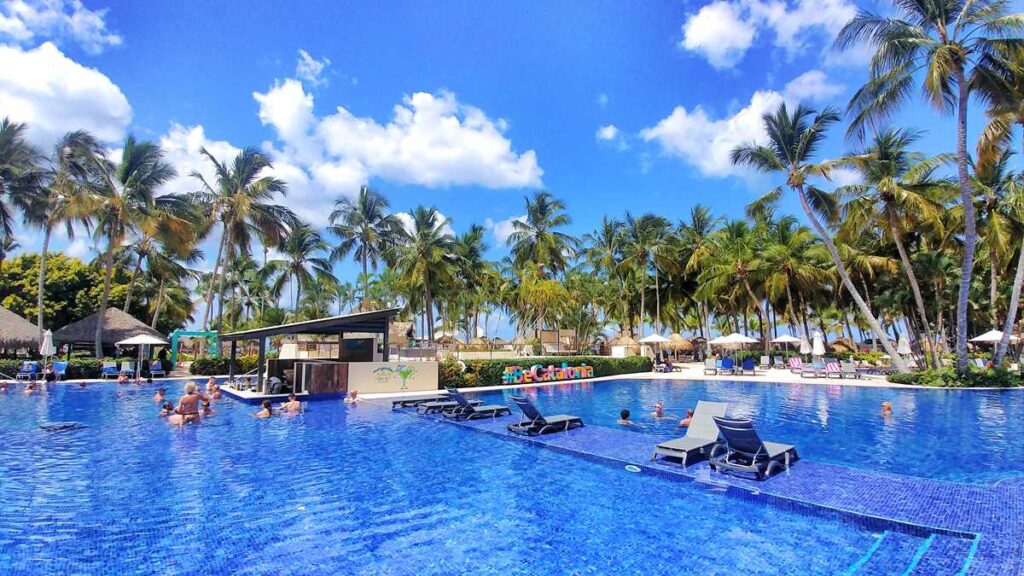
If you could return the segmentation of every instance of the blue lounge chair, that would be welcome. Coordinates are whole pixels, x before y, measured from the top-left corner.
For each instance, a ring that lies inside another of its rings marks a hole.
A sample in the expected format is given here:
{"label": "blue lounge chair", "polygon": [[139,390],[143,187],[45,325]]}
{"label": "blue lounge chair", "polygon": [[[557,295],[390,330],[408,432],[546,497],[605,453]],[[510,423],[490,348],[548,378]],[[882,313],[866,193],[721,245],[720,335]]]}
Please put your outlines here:
{"label": "blue lounge chair", "polygon": [[129,376],[135,376],[135,362],[123,361],[122,360],[120,372],[128,375]]}
{"label": "blue lounge chair", "polygon": [[21,365],[16,376],[16,380],[33,380],[37,379],[40,373],[38,361],[24,361]]}
{"label": "blue lounge chair", "polygon": [[582,419],[576,416],[565,415],[543,416],[529,398],[524,396],[512,396],[511,399],[523,413],[526,419],[517,424],[508,424],[507,429],[511,432],[531,436],[545,434],[558,431],[565,431],[584,426]]}
{"label": "blue lounge chair", "polygon": [[58,380],[63,380],[66,376],[66,371],[69,363],[65,361],[60,361],[58,362],[53,362],[52,366]]}
{"label": "blue lounge chair", "polygon": [[155,360],[149,362],[149,376],[152,377],[166,377],[166,372],[164,369],[160,360]]}
{"label": "blue lounge chair", "polygon": [[724,417],[729,404],[717,402],[698,401],[689,427],[683,437],[665,442],[657,445],[652,456],[652,460],[656,460],[659,455],[681,459],[681,465],[685,468],[689,459],[697,455],[709,455],[718,443],[719,431],[712,417]]}
{"label": "blue lounge chair", "polygon": [[743,375],[749,372],[752,376],[756,374],[755,366],[755,362],[752,357],[748,357],[742,361],[740,371]]}
{"label": "blue lounge chair", "polygon": [[719,374],[735,374],[735,361],[731,358],[726,358],[721,361],[721,365],[719,369]]}
{"label": "blue lounge chair", "polygon": [[801,377],[808,377],[813,378],[824,377],[825,365],[824,361],[819,358],[814,358],[810,366],[806,365],[803,365],[800,372]]}
{"label": "blue lounge chair", "polygon": [[117,378],[119,374],[116,362],[112,361],[103,361],[101,371],[101,377],[106,380],[109,377]]}
{"label": "blue lounge chair", "polygon": [[718,428],[721,442],[720,446],[725,449],[723,454],[712,457],[709,461],[710,468],[716,471],[723,469],[754,474],[759,481],[771,476],[778,469],[788,470],[792,462],[799,458],[794,446],[762,441],[754,428],[752,421],[729,419],[715,416],[713,419]]}
{"label": "blue lounge chair", "polygon": [[458,407],[443,411],[442,415],[446,417],[458,419],[470,419],[486,417],[495,417],[510,414],[511,410],[508,406],[495,404],[493,405],[483,405],[469,401],[461,392],[454,388],[449,388],[448,393],[458,405]]}

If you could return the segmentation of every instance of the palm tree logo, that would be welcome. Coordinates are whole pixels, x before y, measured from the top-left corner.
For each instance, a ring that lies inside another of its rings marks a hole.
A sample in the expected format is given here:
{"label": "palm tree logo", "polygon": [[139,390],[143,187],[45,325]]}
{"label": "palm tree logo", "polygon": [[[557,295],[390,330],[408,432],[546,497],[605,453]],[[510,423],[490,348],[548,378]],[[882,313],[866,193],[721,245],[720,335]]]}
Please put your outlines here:
{"label": "palm tree logo", "polygon": [[376,374],[378,382],[387,383],[390,379],[390,374],[396,374],[400,377],[402,384],[400,390],[407,390],[407,382],[409,378],[417,373],[416,368],[410,365],[399,363],[395,368],[387,367],[382,367],[374,370],[374,374]]}

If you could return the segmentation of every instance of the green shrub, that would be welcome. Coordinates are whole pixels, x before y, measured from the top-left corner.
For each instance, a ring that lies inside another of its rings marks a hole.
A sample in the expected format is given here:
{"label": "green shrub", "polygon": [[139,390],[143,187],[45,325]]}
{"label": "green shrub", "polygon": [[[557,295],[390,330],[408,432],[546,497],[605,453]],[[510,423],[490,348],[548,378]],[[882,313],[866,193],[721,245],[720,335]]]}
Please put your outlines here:
{"label": "green shrub", "polygon": [[[765,355],[762,350],[741,350],[737,351],[730,351],[720,352],[716,355],[723,357],[733,357],[738,364],[748,358],[752,358],[759,363],[761,356]],[[782,351],[772,350],[768,356],[773,361],[776,356],[782,357],[786,362],[791,357],[800,356],[799,351],[788,350]]]}
{"label": "green shrub", "polygon": [[970,369],[965,375],[961,376],[952,368],[945,367],[906,374],[893,374],[888,377],[889,382],[904,384],[914,384],[933,387],[951,388],[974,387],[988,387],[1003,388],[1018,387],[1022,385],[1021,374],[1002,367],[997,367],[989,369]]}
{"label": "green shrub", "polygon": [[853,360],[857,361],[866,362],[876,366],[882,363],[885,355],[884,351],[871,351],[867,352],[857,352],[853,353]]}
{"label": "green shrub", "polygon": [[[190,366],[190,373],[194,375],[203,375],[208,376],[225,375],[229,373],[229,365],[230,359],[226,357],[219,358],[209,357],[194,360]],[[257,366],[258,357],[254,355],[240,356],[236,358],[235,374],[244,374],[255,370]]]}
{"label": "green shrub", "polygon": [[[78,379],[100,379],[102,363],[92,358],[72,357],[65,372],[65,380]],[[0,373],[6,374],[13,377],[18,371],[21,365],[27,359],[6,359],[0,360]],[[123,361],[138,363],[136,358],[125,357],[117,359],[104,357],[104,361],[115,361],[119,367]],[[53,357],[52,362],[66,361],[61,358]],[[42,360],[37,360],[42,367]]]}
{"label": "green shrub", "polygon": [[492,360],[474,360],[464,361],[466,368],[463,372],[457,360],[447,359],[441,362],[439,370],[440,385],[452,385],[459,387],[493,386],[502,384],[502,375],[506,367],[511,366],[529,367],[539,364],[543,366],[560,366],[563,362],[571,366],[587,365],[593,367],[595,377],[622,374],[648,372],[653,368],[650,358],[636,356],[624,358],[614,358],[599,356],[565,356],[561,357],[533,357],[514,359]]}

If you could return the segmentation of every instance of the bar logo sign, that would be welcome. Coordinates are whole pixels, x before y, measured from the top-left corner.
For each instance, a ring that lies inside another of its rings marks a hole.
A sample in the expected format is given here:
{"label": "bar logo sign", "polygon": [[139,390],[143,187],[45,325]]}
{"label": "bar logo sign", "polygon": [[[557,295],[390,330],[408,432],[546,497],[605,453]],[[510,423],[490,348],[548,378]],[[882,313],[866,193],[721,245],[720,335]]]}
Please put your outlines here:
{"label": "bar logo sign", "polygon": [[519,366],[507,366],[502,375],[502,384],[518,384],[570,380],[592,378],[594,374],[593,367],[585,364],[578,366],[569,366],[563,362],[560,367],[552,365],[545,367],[539,364],[526,368]]}

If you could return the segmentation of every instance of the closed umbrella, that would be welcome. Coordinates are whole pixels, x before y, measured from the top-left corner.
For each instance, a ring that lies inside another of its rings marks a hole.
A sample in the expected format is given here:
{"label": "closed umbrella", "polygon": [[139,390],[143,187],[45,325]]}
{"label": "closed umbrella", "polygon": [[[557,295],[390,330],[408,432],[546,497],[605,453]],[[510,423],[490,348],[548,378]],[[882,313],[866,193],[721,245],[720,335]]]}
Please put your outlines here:
{"label": "closed umbrella", "polygon": [[900,334],[897,345],[897,353],[901,355],[909,355],[912,353],[909,342],[905,334]]}
{"label": "closed umbrella", "polygon": [[801,338],[800,343],[800,354],[805,355],[810,354],[812,350],[811,344],[806,337]]}
{"label": "closed umbrella", "polygon": [[812,336],[812,348],[811,352],[813,356],[824,356],[825,352],[825,348],[822,333],[815,331]]}
{"label": "closed umbrella", "polygon": [[39,354],[44,358],[44,365],[48,362],[48,358],[56,354],[56,349],[54,345],[51,330],[45,330],[42,341],[40,345]]}

